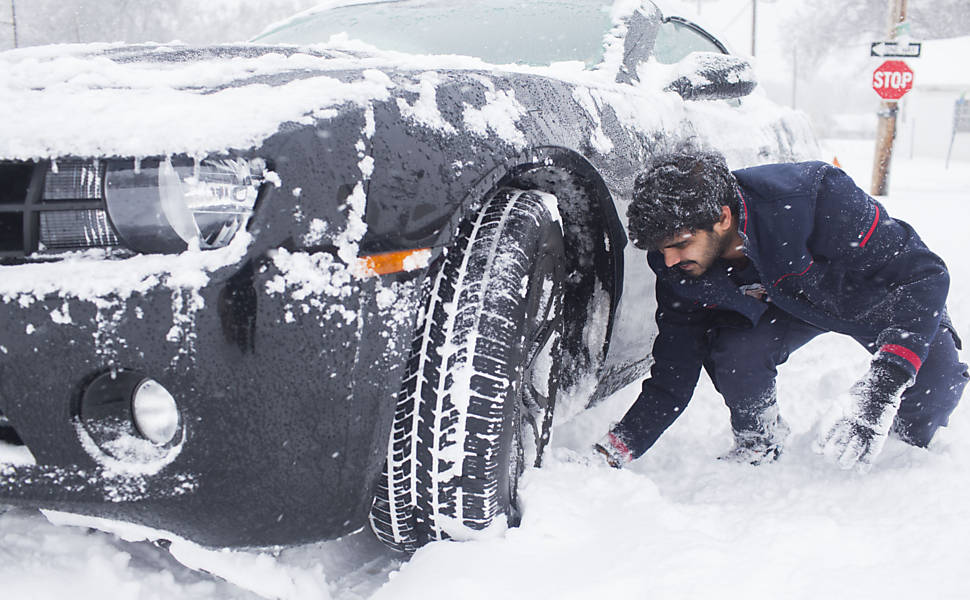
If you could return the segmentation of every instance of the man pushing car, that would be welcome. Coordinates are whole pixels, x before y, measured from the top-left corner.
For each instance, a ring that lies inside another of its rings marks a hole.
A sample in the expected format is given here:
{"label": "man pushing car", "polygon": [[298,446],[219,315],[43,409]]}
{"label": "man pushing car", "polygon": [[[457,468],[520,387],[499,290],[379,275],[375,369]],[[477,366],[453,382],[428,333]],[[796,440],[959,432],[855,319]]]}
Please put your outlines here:
{"label": "man pushing car", "polygon": [[833,331],[853,337],[873,355],[869,369],[850,389],[851,404],[837,421],[819,435],[815,449],[843,468],[867,470],[891,434],[914,446],[926,447],[957,405],[968,380],[967,366],[958,359],[959,342],[945,309],[949,278],[944,262],[929,250],[909,224],[894,219],[842,171],[824,162],[764,165],[732,172],[718,153],[702,151],[660,155],[636,180],[628,214],[630,239],[637,248],[648,250],[647,259],[656,276],[658,334],[653,347],[654,364],[638,398],[628,412],[594,448],[617,468],[644,454],[683,411],[691,399],[702,365],[727,404],[736,446],[721,458],[757,464],[779,457],[790,430],[777,409],[775,370],[792,352],[823,332]]}

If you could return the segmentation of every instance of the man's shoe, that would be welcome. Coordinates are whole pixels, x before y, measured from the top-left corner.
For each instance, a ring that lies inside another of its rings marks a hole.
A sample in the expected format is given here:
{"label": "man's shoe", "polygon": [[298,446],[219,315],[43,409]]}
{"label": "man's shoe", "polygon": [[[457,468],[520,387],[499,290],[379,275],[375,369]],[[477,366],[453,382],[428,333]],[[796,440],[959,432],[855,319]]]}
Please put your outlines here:
{"label": "man's shoe", "polygon": [[787,423],[778,415],[774,424],[766,428],[766,432],[734,432],[735,446],[728,452],[718,457],[717,459],[745,464],[750,464],[755,466],[774,461],[780,457],[785,443],[790,434],[791,430]]}

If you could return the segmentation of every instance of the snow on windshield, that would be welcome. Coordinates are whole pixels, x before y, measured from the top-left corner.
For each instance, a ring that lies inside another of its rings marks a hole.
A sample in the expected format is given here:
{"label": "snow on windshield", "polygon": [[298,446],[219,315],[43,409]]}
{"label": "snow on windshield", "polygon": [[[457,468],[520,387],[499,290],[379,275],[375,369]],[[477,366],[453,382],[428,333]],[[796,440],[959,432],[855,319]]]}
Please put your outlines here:
{"label": "snow on windshield", "polygon": [[457,3],[452,0],[415,0],[408,2],[372,3],[338,7],[292,20],[256,38],[257,43],[315,44],[328,42],[332,36],[343,33],[382,49],[417,54],[455,54],[479,57],[492,64],[522,63],[538,66],[564,61],[581,61],[591,68],[603,59],[604,37],[613,25],[611,10],[612,2],[608,0],[496,0],[471,4]]}

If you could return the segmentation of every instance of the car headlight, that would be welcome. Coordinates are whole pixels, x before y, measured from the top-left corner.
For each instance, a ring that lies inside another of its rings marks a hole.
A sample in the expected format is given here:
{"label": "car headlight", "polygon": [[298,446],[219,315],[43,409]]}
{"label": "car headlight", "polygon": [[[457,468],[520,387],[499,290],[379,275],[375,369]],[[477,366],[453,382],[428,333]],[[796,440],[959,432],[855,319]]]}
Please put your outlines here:
{"label": "car headlight", "polygon": [[148,253],[165,253],[180,252],[197,244],[200,249],[212,249],[227,245],[238,231],[244,228],[253,212],[258,193],[259,181],[252,171],[249,161],[242,159],[214,159],[196,160],[145,160],[140,164],[113,162],[108,166],[105,178],[105,198],[109,218],[127,247],[137,251]]}

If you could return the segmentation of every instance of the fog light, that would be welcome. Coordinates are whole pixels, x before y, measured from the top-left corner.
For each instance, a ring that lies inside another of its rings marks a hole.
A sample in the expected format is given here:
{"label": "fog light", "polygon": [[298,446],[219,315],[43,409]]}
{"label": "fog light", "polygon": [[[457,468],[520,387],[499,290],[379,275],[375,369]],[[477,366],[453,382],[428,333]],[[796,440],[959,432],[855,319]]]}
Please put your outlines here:
{"label": "fog light", "polygon": [[132,418],[137,429],[142,435],[153,443],[160,446],[167,444],[174,438],[179,429],[179,412],[174,398],[161,384],[151,379],[146,379],[139,384],[132,395]]}
{"label": "fog light", "polygon": [[171,393],[158,382],[137,371],[125,369],[116,369],[96,376],[84,389],[78,408],[76,426],[83,446],[94,459],[114,470],[151,473],[171,462],[180,453],[184,437],[184,427],[177,404]]}

